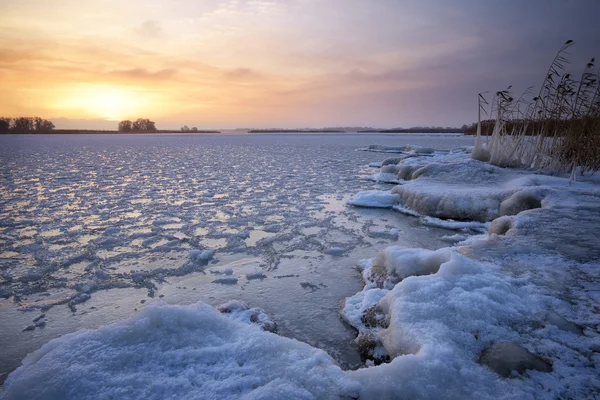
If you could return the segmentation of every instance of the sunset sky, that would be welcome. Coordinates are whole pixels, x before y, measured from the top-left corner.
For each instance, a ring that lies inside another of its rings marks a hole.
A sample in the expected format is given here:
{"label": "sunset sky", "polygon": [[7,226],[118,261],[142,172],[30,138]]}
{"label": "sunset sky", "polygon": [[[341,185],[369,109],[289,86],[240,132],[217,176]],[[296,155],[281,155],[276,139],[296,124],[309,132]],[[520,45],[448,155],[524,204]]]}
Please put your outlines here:
{"label": "sunset sky", "polygon": [[177,128],[185,124],[202,128],[359,126],[388,127],[422,125],[458,126],[475,120],[477,93],[513,85],[517,91],[539,84],[556,51],[565,40],[572,39],[577,43],[572,49],[573,72],[579,72],[590,57],[600,55],[600,0],[498,1],[462,0],[452,1],[350,0],[95,0],[0,0],[0,114],[6,116],[37,115],[53,120],[59,128],[115,129],[115,120],[145,117],[155,120],[159,128]]}

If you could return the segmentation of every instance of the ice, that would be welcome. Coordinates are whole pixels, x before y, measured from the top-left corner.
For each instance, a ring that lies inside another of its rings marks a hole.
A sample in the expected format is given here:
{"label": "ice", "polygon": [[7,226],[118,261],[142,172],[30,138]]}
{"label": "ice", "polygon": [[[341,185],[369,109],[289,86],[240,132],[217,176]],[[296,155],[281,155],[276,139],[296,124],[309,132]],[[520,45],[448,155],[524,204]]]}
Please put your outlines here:
{"label": "ice", "polygon": [[403,183],[403,181],[398,179],[397,174],[393,173],[386,173],[382,172],[372,175],[366,176],[364,179],[376,182],[389,183],[394,184],[398,184]]}
{"label": "ice", "polygon": [[520,169],[502,169],[470,158],[467,149],[427,157],[411,157],[398,161],[398,177],[408,181],[392,190],[402,198],[392,209],[418,217],[424,226],[443,226],[467,232],[486,232],[475,236],[460,234],[443,237],[455,246],[433,250],[393,246],[379,252],[374,259],[361,261],[358,265],[365,283],[363,291],[346,299],[341,310],[343,318],[358,330],[358,347],[366,350],[362,354],[377,365],[351,372],[363,385],[361,399],[402,398],[426,399],[449,398],[573,398],[592,399],[598,394],[597,358],[588,350],[600,346],[598,331],[587,328],[600,323],[596,307],[600,265],[597,239],[600,235],[600,188],[590,180],[570,185],[567,176],[547,176]]}
{"label": "ice", "polygon": [[53,340],[23,360],[23,365],[9,376],[0,395],[1,399],[45,399],[135,398],[158,399],[208,398],[236,399],[281,398],[315,399],[357,397],[360,387],[354,380],[340,369],[327,354],[295,340],[281,337],[239,321],[243,306],[230,304],[231,318],[226,318],[207,305],[200,303],[190,306],[151,305],[128,320],[94,330],[84,330]]}
{"label": "ice", "polygon": [[347,204],[360,207],[367,207],[390,208],[399,201],[400,197],[396,194],[375,190],[367,191],[360,192],[350,199]]}
{"label": "ice", "polygon": [[262,330],[277,333],[277,325],[263,309],[256,307],[250,308],[248,304],[239,300],[233,300],[218,306],[215,308],[228,318],[248,324],[257,324]]}

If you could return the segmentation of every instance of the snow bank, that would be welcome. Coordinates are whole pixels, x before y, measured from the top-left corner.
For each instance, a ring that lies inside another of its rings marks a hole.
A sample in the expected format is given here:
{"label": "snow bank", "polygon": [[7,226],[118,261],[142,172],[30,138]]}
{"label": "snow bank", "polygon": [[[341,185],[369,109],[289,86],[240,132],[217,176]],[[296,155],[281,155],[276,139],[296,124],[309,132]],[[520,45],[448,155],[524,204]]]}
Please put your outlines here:
{"label": "snow bank", "polygon": [[401,197],[392,209],[422,218],[422,224],[485,233],[477,236],[452,235],[445,238],[462,242],[455,247],[432,250],[389,247],[370,260],[363,260],[359,265],[365,284],[363,291],[346,299],[341,308],[342,317],[358,331],[357,345],[368,367],[350,373],[364,385],[360,399],[437,399],[442,398],[513,399],[596,398],[600,390],[600,379],[597,374],[600,318],[597,311],[600,276],[600,248],[597,242],[600,232],[600,188],[590,181],[568,184],[568,177],[544,176],[524,170],[499,168],[470,158],[467,150],[424,157],[411,157],[398,161],[398,178],[408,180],[391,191]]}
{"label": "snow bank", "polygon": [[[504,273],[502,266],[474,260],[448,248],[435,251],[390,247],[379,253],[375,259],[362,263],[365,288],[362,292],[347,298],[341,311],[342,317],[359,331],[358,346],[367,342],[376,349],[379,345],[391,361],[377,366],[358,370],[351,374],[363,384],[361,398],[370,399],[507,398],[556,398],[562,396],[574,398],[591,398],[599,383],[595,367],[583,357],[586,347],[599,343],[600,335],[582,336],[582,329],[547,310],[557,304],[539,282],[512,278]],[[503,376],[519,376],[525,374],[519,379],[499,379],[499,374]],[[389,275],[382,282],[381,273]],[[559,324],[563,329],[549,327]],[[515,349],[504,353],[503,348]]]}
{"label": "snow bank", "polygon": [[131,319],[94,330],[82,330],[51,341],[24,359],[22,366],[9,375],[0,394],[1,399],[88,399],[105,398],[172,399],[197,398],[240,399],[292,398],[296,399],[357,398],[360,386],[338,367],[327,354],[298,341],[281,337],[240,322],[225,318],[210,306],[200,303],[190,306],[150,305]]}

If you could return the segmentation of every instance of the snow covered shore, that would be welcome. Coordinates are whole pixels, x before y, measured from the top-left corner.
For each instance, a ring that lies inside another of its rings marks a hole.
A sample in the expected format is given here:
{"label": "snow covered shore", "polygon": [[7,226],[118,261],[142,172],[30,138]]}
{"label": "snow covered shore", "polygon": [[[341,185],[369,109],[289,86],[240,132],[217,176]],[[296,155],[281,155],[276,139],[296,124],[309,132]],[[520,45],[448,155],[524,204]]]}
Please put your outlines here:
{"label": "snow covered shore", "polygon": [[[365,286],[363,291],[347,299],[342,310],[343,317],[359,331],[358,344],[364,358],[378,365],[351,373],[362,385],[362,398],[517,398],[521,399],[596,398],[600,392],[598,365],[600,361],[599,315],[597,306],[600,300],[600,188],[595,176],[570,185],[567,177],[541,176],[532,171],[499,168],[470,158],[467,148],[448,153],[437,153],[432,157],[414,157],[407,154],[395,164],[399,179],[405,182],[388,192],[401,197],[394,209],[421,217],[423,223],[435,222],[460,230],[466,240],[436,251],[389,247],[374,258],[360,263]],[[350,203],[360,201],[363,207],[379,200],[382,194],[370,200],[370,193],[359,193]],[[476,225],[466,221],[478,221],[489,229],[488,233],[473,236]]]}
{"label": "snow covered shore", "polygon": [[366,207],[388,207],[420,217],[423,224],[443,226],[458,230],[454,246],[435,250],[390,247],[360,263],[365,289],[344,301],[341,316],[360,332],[356,342],[368,366],[355,371],[342,371],[327,354],[300,342],[263,331],[252,322],[270,322],[258,310],[234,303],[222,306],[223,315],[203,304],[185,307],[160,305],[148,307],[131,319],[95,330],[81,331],[51,341],[25,359],[22,366],[8,377],[0,399],[117,398],[303,398],[420,399],[462,398],[467,399],[554,399],[559,398],[592,399],[600,393],[598,366],[600,362],[600,242],[600,181],[594,176],[570,185],[567,177],[551,177],[524,170],[498,168],[470,158],[468,147],[445,153],[409,147],[388,149],[379,146],[376,151],[400,153],[393,161],[383,162],[381,173],[396,174],[399,184],[389,191],[359,193],[348,204]]}

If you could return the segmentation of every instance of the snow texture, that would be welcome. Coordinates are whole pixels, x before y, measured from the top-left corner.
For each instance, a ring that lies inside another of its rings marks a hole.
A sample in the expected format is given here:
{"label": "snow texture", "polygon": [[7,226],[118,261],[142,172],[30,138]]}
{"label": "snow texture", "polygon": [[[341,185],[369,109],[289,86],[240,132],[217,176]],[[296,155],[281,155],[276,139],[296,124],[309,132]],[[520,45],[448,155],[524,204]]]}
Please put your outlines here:
{"label": "snow texture", "polygon": [[597,398],[600,388],[598,371],[600,338],[597,307],[600,277],[600,201],[600,188],[592,178],[570,185],[567,176],[546,176],[519,169],[502,169],[470,158],[467,151],[452,151],[428,157],[410,157],[398,162],[398,178],[410,181],[392,190],[402,198],[392,209],[419,217],[423,224],[490,233],[469,237],[462,235],[448,236],[449,241],[460,241],[458,246],[435,250],[389,247],[370,260],[358,263],[365,283],[364,291],[346,299],[341,310],[342,317],[359,331],[358,344],[381,345],[391,362],[351,372],[363,384],[361,399],[437,399],[442,398],[513,399]]}
{"label": "snow texture", "polygon": [[[0,399],[22,400],[83,399],[113,398],[124,399],[265,399],[269,398],[320,399],[357,398],[360,385],[337,366],[327,354],[306,344],[263,331],[252,325],[226,318],[208,305],[199,303],[191,306],[151,305],[130,319],[94,330],[82,330],[51,341],[27,357],[21,366],[9,376],[0,395]],[[232,314],[242,310],[235,309]]]}

